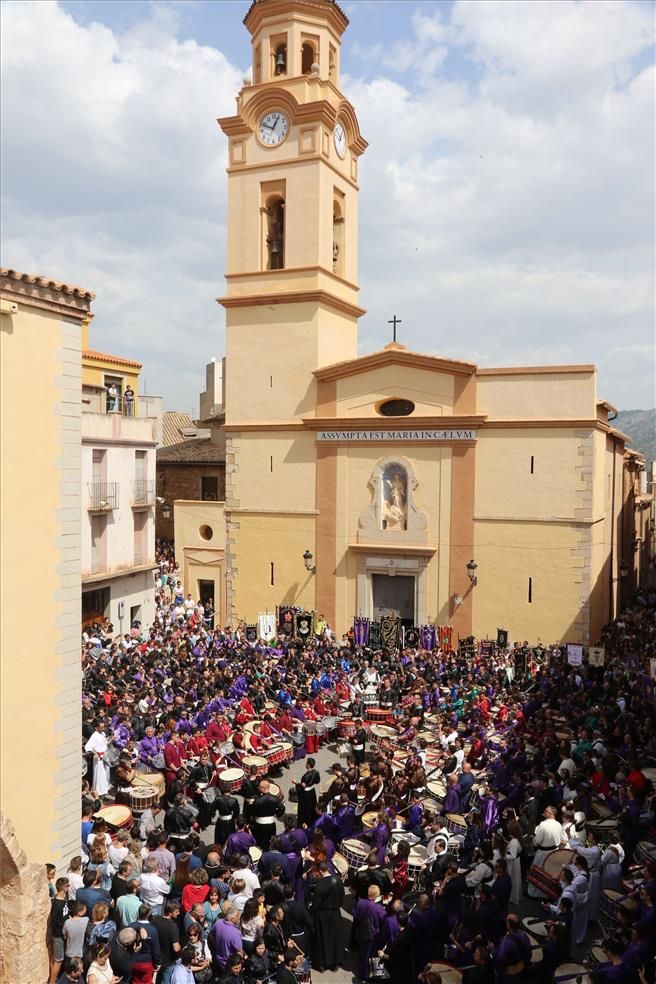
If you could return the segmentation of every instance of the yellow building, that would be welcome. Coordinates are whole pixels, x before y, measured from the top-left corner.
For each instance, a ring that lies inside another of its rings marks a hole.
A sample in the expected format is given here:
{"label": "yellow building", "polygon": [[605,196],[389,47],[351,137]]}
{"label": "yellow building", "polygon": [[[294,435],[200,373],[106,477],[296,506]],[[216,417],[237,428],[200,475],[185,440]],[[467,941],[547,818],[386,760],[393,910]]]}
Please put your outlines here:
{"label": "yellow building", "polygon": [[610,406],[599,399],[593,365],[490,368],[411,351],[394,342],[369,355],[357,358],[358,290],[358,161],[366,146],[354,109],[340,91],[339,52],[347,17],[331,0],[254,0],[244,20],[252,43],[252,81],[238,93],[236,115],[218,121],[229,142],[227,292],[220,300],[226,311],[225,408],[226,462],[225,530],[202,518],[202,504],[177,504],[175,540],[189,590],[198,594],[198,573],[188,558],[206,552],[205,578],[214,577],[221,622],[254,621],[258,613],[284,603],[317,610],[342,634],[357,615],[399,614],[409,624],[450,623],[462,635],[494,636],[501,625],[512,639],[590,641],[616,609],[622,549],[620,531],[625,437],[609,423]]}
{"label": "yellow building", "polygon": [[0,662],[0,810],[3,818],[0,839],[0,979],[4,981],[42,981],[46,979],[45,950],[34,945],[48,912],[43,865],[49,860],[61,867],[79,851],[81,756],[80,592],[81,356],[83,325],[90,319],[91,291],[5,269],[0,271],[1,471],[0,500],[1,533]]}

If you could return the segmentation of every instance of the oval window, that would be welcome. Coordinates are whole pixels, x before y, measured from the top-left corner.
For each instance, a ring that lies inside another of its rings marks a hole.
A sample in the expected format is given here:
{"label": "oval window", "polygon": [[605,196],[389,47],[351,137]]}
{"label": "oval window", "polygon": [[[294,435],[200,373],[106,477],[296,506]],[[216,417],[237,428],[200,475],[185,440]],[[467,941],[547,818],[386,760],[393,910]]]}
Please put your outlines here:
{"label": "oval window", "polygon": [[208,541],[213,538],[213,530],[211,526],[203,524],[199,529],[199,534],[203,540]]}
{"label": "oval window", "polygon": [[389,399],[378,406],[378,411],[381,415],[393,417],[400,416],[406,416],[412,414],[415,409],[415,405],[412,401],[404,399]]}

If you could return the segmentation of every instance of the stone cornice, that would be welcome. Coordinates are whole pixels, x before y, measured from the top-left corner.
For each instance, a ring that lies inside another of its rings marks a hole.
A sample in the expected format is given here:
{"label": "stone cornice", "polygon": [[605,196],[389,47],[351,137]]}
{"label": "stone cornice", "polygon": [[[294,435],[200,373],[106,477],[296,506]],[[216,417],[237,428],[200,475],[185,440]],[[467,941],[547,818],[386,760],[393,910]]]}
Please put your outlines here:
{"label": "stone cornice", "polygon": [[265,305],[275,305],[291,303],[315,302],[334,309],[353,317],[358,318],[365,314],[367,310],[349,303],[324,290],[307,290],[305,291],[294,291],[231,297],[225,296],[217,298],[217,302],[227,309]]}

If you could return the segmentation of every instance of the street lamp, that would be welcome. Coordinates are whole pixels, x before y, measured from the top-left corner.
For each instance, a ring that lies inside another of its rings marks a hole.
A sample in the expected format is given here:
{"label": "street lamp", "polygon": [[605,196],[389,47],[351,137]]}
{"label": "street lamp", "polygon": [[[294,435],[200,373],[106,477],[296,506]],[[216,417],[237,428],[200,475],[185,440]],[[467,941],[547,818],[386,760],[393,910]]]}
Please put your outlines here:
{"label": "street lamp", "polygon": [[303,555],[304,566],[309,573],[316,574],[316,568],[313,564],[313,554],[307,548]]}
{"label": "street lamp", "polygon": [[172,512],[170,504],[164,503],[161,508],[162,516],[164,520],[170,520]]}
{"label": "street lamp", "polygon": [[474,586],[477,584],[477,580],[476,571],[478,566],[476,562],[472,559],[467,563],[466,567],[471,584]]}

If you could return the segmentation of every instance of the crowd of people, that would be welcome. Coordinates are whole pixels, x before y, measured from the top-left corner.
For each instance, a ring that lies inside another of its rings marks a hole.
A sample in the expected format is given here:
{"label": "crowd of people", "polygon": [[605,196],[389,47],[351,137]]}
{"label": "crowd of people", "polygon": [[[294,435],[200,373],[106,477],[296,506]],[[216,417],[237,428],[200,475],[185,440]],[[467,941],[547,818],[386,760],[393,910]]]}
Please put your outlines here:
{"label": "crowd of people", "polygon": [[[339,642],[323,623],[311,643],[247,641],[243,629],[214,627],[214,609],[186,593],[169,544],[160,546],[155,624],[117,636],[109,624],[89,626],[83,638],[83,729],[88,771],[83,783],[81,845],[65,876],[51,879],[51,982],[199,984],[309,983],[312,971],[335,971],[334,981],[350,981],[351,959],[360,981],[388,979],[393,984],[438,984],[450,966],[469,984],[559,980],[560,967],[589,968],[597,981],[653,984],[656,948],[656,839],[652,807],[656,730],[649,658],[656,658],[656,595],[647,589],[603,632],[603,662],[572,667],[560,649],[533,650],[520,661],[509,651],[359,651],[347,636]],[[316,766],[331,751],[330,769]]]}

